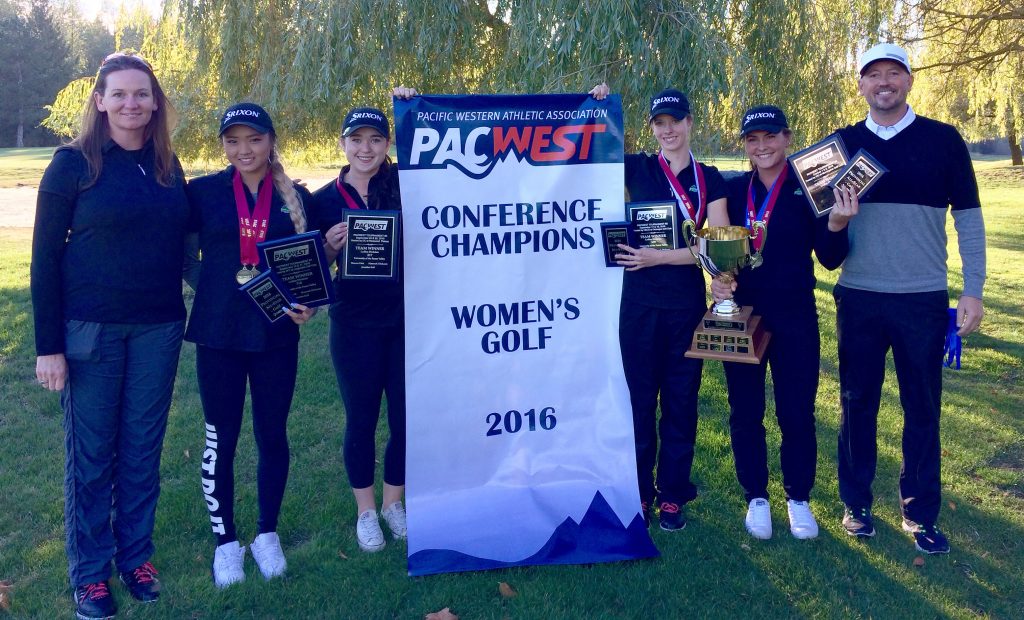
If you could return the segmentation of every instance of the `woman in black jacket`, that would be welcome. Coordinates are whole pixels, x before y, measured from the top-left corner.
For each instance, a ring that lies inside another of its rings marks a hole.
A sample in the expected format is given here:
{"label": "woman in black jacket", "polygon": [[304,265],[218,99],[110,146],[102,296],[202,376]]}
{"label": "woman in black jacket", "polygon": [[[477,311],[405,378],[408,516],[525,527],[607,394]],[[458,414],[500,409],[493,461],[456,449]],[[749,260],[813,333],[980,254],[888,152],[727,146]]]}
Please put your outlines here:
{"label": "woman in black jacket", "polygon": [[31,280],[37,354],[36,376],[44,389],[61,392],[65,435],[65,513],[66,547],[78,618],[107,618],[117,611],[107,585],[112,560],[133,597],[148,603],[157,599],[161,588],[150,559],[154,551],[152,534],[159,491],[159,463],[185,320],[180,277],[188,209],[181,168],[171,148],[170,132],[175,114],[148,62],[135,54],[115,53],[104,59],[83,112],[81,132],[73,142],[58,149],[40,181],[33,241]]}
{"label": "woman in black jacket", "polygon": [[[330,347],[346,417],[343,455],[347,473],[357,505],[356,533],[359,548],[370,553],[385,547],[385,539],[379,523],[374,485],[376,444],[375,436],[383,395],[387,395],[387,413],[390,436],[385,448],[381,514],[395,538],[406,537],[406,517],[403,502],[405,478],[405,408],[403,275],[394,281],[363,281],[344,279],[339,275],[335,280],[337,300],[330,309]],[[344,212],[350,210],[402,210],[397,167],[387,156],[391,141],[389,123],[383,111],[372,108],[354,108],[345,117],[339,143],[349,161],[336,178],[313,194],[331,220],[341,220]],[[347,225],[343,222],[329,229],[326,238],[330,254],[340,252],[347,242]],[[417,94],[414,89],[400,87],[394,90],[395,97],[408,98]]]}
{"label": "woman in black jacket", "polygon": [[198,232],[202,259],[195,299],[185,339],[196,343],[197,378],[205,417],[205,448],[202,460],[202,486],[217,544],[212,567],[215,586],[222,588],[243,580],[245,547],[239,544],[234,522],[233,461],[242,421],[247,382],[251,396],[253,428],[259,455],[257,474],[259,512],[256,535],[249,548],[266,580],[283,574],[287,566],[276,527],[287,479],[290,458],[286,427],[297,374],[299,326],[309,320],[316,310],[297,304],[286,311],[291,321],[268,322],[238,288],[265,268],[255,243],[299,234],[309,227],[312,200],[309,193],[286,176],[276,148],[276,136],[270,116],[262,107],[248,102],[228,107],[221,120],[220,139],[230,165],[223,171],[192,180],[186,189],[194,212],[190,228]]}
{"label": "woman in black jacket", "polygon": [[[816,218],[786,157],[792,138],[784,113],[774,106],[757,106],[744,113],[740,136],[753,170],[729,180],[729,220],[735,225],[751,226],[753,221],[765,221],[768,234],[751,242],[762,252],[763,263],[757,269],[743,269],[731,286],[714,279],[711,288],[716,302],[735,295],[738,305],[753,307],[753,313],[759,315],[772,336],[761,364],[724,362],[731,410],[729,424],[737,475],[748,505],[744,526],[753,537],[765,540],[773,535],[768,494],[767,452],[764,426],[766,373],[771,366],[777,420],[782,434],[781,463],[791,534],[800,539],[815,538],[819,530],[808,502],[814,482],[817,453],[814,412],[819,373],[820,345],[812,251],[824,267],[835,270],[842,262],[847,250],[846,231],[829,231],[829,218]],[[837,192],[837,204],[830,217],[836,217],[856,208],[856,196]]]}

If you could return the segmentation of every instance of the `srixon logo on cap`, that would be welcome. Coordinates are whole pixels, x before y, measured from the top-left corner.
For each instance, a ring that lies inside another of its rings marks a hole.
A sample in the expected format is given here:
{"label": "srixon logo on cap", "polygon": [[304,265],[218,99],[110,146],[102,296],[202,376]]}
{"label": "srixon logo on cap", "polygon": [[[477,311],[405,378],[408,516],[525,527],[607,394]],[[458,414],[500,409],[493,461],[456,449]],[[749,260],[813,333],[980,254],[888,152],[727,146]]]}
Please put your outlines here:
{"label": "srixon logo on cap", "polygon": [[745,123],[749,123],[754,120],[765,119],[775,120],[775,114],[772,112],[759,112],[757,113],[748,114],[745,118]]}
{"label": "srixon logo on cap", "polygon": [[260,114],[257,110],[247,109],[239,109],[230,111],[225,115],[225,120],[229,120],[237,116],[246,116],[250,117],[259,118]]}
{"label": "srixon logo on cap", "polygon": [[371,119],[375,121],[383,123],[384,121],[383,117],[377,114],[368,112],[361,112],[357,113],[353,113],[351,117],[352,121],[363,119]]}
{"label": "srixon logo on cap", "polygon": [[652,109],[663,103],[680,103],[681,99],[677,97],[669,96],[665,96],[652,101]]}

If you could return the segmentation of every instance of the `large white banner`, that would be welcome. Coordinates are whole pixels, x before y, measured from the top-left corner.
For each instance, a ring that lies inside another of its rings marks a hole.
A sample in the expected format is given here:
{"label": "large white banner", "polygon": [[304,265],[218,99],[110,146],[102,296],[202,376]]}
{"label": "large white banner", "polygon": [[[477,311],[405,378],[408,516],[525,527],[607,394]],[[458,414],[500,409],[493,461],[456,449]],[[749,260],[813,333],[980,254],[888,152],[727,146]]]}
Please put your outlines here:
{"label": "large white banner", "polygon": [[624,219],[622,113],[617,96],[598,101],[586,95],[531,96],[423,96],[395,101],[396,135],[402,194],[405,288],[407,412],[407,485],[409,573],[415,575],[531,564],[586,563],[656,556],[640,511],[629,399],[617,341],[622,270],[604,266],[600,222]]}

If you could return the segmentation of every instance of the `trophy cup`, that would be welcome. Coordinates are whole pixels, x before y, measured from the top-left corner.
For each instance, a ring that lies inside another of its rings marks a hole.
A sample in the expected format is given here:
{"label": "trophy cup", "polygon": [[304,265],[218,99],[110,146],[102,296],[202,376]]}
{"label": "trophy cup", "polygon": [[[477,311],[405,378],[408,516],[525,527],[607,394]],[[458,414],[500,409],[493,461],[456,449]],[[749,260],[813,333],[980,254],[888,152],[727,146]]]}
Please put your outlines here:
{"label": "trophy cup", "polygon": [[[741,308],[731,298],[713,305],[695,331],[692,345],[685,355],[689,357],[756,364],[760,362],[771,335],[760,323],[760,316],[751,316],[751,307]],[[763,247],[767,234],[765,223],[756,220],[750,228],[735,226],[711,227],[697,231],[691,220],[685,220],[682,227],[684,242],[699,265],[713,277],[719,277],[724,283],[731,283],[740,269],[749,265],[754,269],[762,263],[761,251],[750,252],[749,240],[761,234]],[[691,246],[691,238],[696,241]]]}

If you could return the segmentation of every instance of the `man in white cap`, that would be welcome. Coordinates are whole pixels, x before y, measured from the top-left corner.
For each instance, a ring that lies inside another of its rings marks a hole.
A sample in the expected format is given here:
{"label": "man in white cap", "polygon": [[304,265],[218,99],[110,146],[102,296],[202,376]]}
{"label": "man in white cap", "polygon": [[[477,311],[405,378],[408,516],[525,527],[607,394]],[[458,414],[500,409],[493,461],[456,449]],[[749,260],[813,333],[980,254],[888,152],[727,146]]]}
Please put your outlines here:
{"label": "man in white cap", "polygon": [[903,457],[899,486],[904,530],[913,535],[918,549],[927,553],[949,553],[949,542],[936,525],[941,503],[939,418],[941,408],[942,360],[948,317],[946,213],[952,212],[963,266],[963,291],[956,308],[956,323],[962,336],[977,330],[983,314],[982,293],[985,277],[985,238],[977,184],[966,144],[954,127],[917,115],[906,101],[914,80],[906,51],[894,44],[879,44],[865,51],[859,62],[859,91],[870,107],[866,119],[838,131],[850,155],[863,147],[890,171],[862,198],[859,207],[829,226],[837,230],[848,224],[849,249],[834,295],[836,301],[842,413],[839,435],[838,466],[840,496],[847,508],[842,524],[849,535],[869,537],[875,534],[871,512],[873,481],[877,462],[876,427],[887,352],[892,349],[904,416]]}

